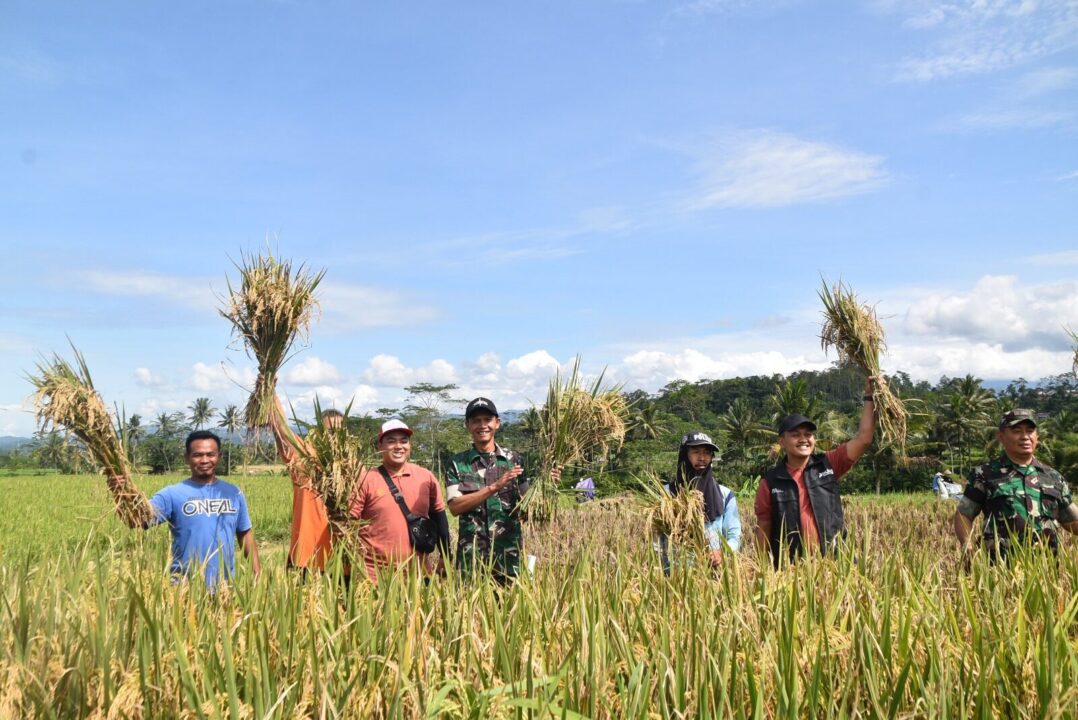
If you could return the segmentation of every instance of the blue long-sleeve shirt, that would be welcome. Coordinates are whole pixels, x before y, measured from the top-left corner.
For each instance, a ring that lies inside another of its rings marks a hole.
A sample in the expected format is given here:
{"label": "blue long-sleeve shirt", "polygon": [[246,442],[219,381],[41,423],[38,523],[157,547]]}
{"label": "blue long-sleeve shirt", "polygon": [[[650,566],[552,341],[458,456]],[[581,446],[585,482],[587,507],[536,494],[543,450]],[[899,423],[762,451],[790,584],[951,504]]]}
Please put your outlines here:
{"label": "blue long-sleeve shirt", "polygon": [[[739,551],[741,539],[741,522],[735,494],[728,488],[719,484],[719,489],[724,501],[724,512],[709,523],[704,524],[705,533],[711,550],[724,550],[724,542],[729,545],[731,550],[735,552]],[[669,540],[666,535],[660,535],[654,547],[659,551],[664,572],[670,573],[670,563]],[[670,486],[666,485],[666,490],[670,492]]]}

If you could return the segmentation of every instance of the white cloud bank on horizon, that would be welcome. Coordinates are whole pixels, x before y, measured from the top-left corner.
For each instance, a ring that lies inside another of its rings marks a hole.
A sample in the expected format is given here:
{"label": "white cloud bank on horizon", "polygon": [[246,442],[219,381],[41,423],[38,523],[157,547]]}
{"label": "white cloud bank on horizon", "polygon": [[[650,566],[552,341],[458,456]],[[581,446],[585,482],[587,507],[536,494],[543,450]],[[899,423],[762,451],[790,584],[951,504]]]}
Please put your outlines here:
{"label": "white cloud bank on horizon", "polygon": [[690,210],[700,210],[716,207],[768,208],[823,201],[875,191],[887,182],[888,176],[883,167],[883,158],[824,143],[805,140],[789,134],[767,130],[731,133],[713,144],[697,164],[701,179],[700,186],[688,204]]}

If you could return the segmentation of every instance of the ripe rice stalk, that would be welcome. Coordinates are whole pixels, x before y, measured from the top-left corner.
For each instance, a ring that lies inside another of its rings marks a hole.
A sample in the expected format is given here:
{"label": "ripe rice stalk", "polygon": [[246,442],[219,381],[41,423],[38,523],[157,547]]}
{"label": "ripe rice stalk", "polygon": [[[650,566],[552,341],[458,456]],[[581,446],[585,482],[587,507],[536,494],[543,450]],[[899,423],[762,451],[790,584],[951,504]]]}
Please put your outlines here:
{"label": "ripe rice stalk", "polygon": [[1064,328],[1072,340],[1073,346],[1072,373],[1078,379],[1078,332],[1068,327]]}
{"label": "ripe rice stalk", "polygon": [[637,479],[645,497],[645,525],[654,536],[666,536],[676,546],[701,552],[709,546],[704,529],[704,495],[696,488],[672,488],[669,492],[657,474],[649,471]]}
{"label": "ripe rice stalk", "polygon": [[884,332],[873,307],[861,302],[852,289],[840,280],[830,289],[825,280],[818,294],[824,306],[824,321],[820,336],[821,345],[825,352],[834,346],[837,351],[841,362],[857,364],[868,376],[876,378],[873,393],[878,425],[884,442],[893,445],[899,457],[906,457],[907,412],[902,400],[893,394],[880,370],[879,357],[886,348]]}
{"label": "ripe rice stalk", "polygon": [[289,353],[297,337],[308,338],[311,322],[319,317],[320,307],[315,292],[326,271],[312,272],[304,263],[294,269],[291,261],[278,259],[268,252],[263,255],[243,255],[236,265],[240,275],[237,287],[228,281],[228,296],[219,312],[233,324],[233,337],[242,339],[248,353],[259,365],[254,389],[245,410],[246,421],[249,428],[265,427],[273,410],[277,374],[284,363],[291,357]]}
{"label": "ripe rice stalk", "polygon": [[314,400],[314,423],[296,422],[307,427],[307,434],[303,439],[290,432],[285,435],[296,451],[295,463],[299,465],[299,473],[308,480],[310,487],[323,501],[335,535],[346,539],[346,545],[353,550],[359,545],[353,545],[354,531],[359,527],[351,518],[349,512],[353,499],[360,488],[360,481],[368,468],[376,467],[377,463],[373,462],[372,439],[361,437],[349,431],[347,425],[351,402],[344,410],[342,423],[330,425],[325,422],[317,395]]}
{"label": "ripe rice stalk", "polygon": [[603,386],[604,372],[593,382],[586,386],[580,372],[580,356],[575,359],[570,375],[563,379],[559,370],[550,381],[545,405],[538,413],[539,421],[537,438],[541,459],[540,471],[522,501],[521,509],[529,519],[542,521],[554,517],[560,493],[551,476],[553,468],[564,468],[596,457],[606,457],[612,450],[616,451],[624,441],[629,413],[629,406],[618,387],[607,388]]}
{"label": "ripe rice stalk", "polygon": [[95,389],[84,357],[72,344],[75,360],[73,364],[56,354],[37,363],[38,374],[27,376],[36,389],[33,398],[36,415],[42,431],[64,427],[82,441],[93,458],[102,468],[106,476],[118,478],[123,482],[110,484],[120,519],[130,526],[141,526],[153,515],[147,497],[131,481],[132,469],[123,434],[122,420],[118,418],[115,425],[100,395]]}

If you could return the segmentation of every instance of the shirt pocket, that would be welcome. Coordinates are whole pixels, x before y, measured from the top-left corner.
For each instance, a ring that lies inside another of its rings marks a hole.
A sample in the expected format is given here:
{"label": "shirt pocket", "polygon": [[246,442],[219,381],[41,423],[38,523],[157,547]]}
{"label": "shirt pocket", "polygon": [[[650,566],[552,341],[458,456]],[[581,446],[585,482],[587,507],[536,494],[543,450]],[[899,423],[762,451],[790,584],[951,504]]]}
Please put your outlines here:
{"label": "shirt pocket", "polygon": [[1042,486],[1040,490],[1040,499],[1042,515],[1048,518],[1057,519],[1060,511],[1063,506],[1063,499],[1061,491],[1053,486]]}

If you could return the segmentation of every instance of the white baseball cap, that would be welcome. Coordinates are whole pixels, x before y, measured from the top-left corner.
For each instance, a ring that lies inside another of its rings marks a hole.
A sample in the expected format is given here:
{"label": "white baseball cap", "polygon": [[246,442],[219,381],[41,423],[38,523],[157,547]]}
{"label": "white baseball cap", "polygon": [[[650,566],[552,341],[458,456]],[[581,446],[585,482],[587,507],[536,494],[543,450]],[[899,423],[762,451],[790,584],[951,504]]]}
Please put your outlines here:
{"label": "white baseball cap", "polygon": [[403,431],[410,437],[414,432],[402,421],[398,419],[391,419],[382,424],[380,432],[377,438],[377,443],[380,443],[384,436],[390,432],[399,431]]}

